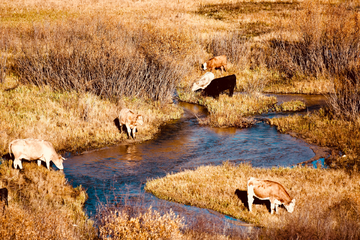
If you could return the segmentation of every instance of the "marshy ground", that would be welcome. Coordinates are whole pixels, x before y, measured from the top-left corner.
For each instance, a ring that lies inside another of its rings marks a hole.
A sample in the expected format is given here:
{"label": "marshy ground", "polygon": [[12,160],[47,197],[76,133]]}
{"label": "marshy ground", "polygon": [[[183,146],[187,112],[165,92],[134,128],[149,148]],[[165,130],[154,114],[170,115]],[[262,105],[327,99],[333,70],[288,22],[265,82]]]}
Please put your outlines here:
{"label": "marshy ground", "polygon": [[[286,169],[255,169],[248,166],[223,166],[218,168],[245,168],[264,177],[275,177],[295,188],[295,194],[306,198],[309,191],[316,196],[323,194],[332,196],[318,211],[306,211],[305,201],[298,206],[302,211],[292,215],[285,215],[283,223],[266,219],[261,223],[254,218],[240,217],[267,227],[252,237],[267,238],[315,238],[319,239],[358,238],[358,226],[354,219],[359,215],[358,190],[352,180],[358,178],[359,148],[358,140],[359,126],[359,27],[358,2],[268,1],[223,1],[203,0],[199,2],[151,0],[145,1],[74,1],[14,0],[0,2],[0,154],[6,156],[8,143],[15,138],[41,138],[52,142],[58,152],[78,152],[120,143],[126,141],[126,134],[120,134],[116,126],[117,115],[122,107],[134,109],[145,117],[144,127],[139,129],[138,142],[151,139],[167,121],[181,117],[182,109],[171,101],[176,90],[181,100],[205,105],[211,115],[200,123],[218,127],[227,126],[246,127],[253,123],[245,117],[269,111],[277,100],[258,93],[291,93],[326,94],[329,104],[322,110],[306,115],[272,119],[270,123],[285,133],[291,131],[310,142],[339,151],[347,156],[333,159],[330,170],[315,170],[306,168]],[[44,238],[62,238],[65,231],[68,239],[95,238],[94,226],[81,209],[85,194],[82,189],[73,189],[67,184],[63,174],[52,171],[45,173],[32,166],[24,172],[15,172],[5,160],[0,167],[0,187],[9,187],[12,198],[8,212],[3,216],[1,236],[5,239],[32,237],[19,234],[20,225],[35,235],[43,231],[30,223],[22,226],[18,220],[34,216],[33,222],[41,221],[52,231],[44,233]],[[218,100],[200,97],[190,91],[192,84],[203,74],[199,67],[204,61],[215,55],[226,55],[229,62],[228,74],[236,74],[238,80],[236,90],[246,93],[230,98],[223,94]],[[151,225],[153,220],[162,219],[154,232],[144,230],[144,238],[179,237],[180,221],[170,213],[162,218],[154,211],[137,216]],[[124,220],[118,219],[111,214],[101,222],[101,237],[109,236],[110,231],[122,224],[135,232],[149,227],[139,221],[133,226]],[[60,200],[52,194],[53,184],[48,180],[32,180],[39,173],[41,179],[54,175],[68,191],[58,191]],[[343,186],[334,185],[336,194],[325,192],[314,183],[323,176],[328,177],[320,182],[324,185],[342,181]],[[310,175],[304,192],[285,176],[282,171],[301,179]],[[58,227],[53,218],[44,218],[48,212],[61,212],[62,225]],[[204,237],[203,233],[195,231],[181,237],[194,239]],[[301,102],[282,105],[281,110],[301,108]],[[164,222],[172,223],[170,232],[162,228]],[[44,194],[38,199],[38,189],[45,189],[49,195]],[[315,209],[316,200],[308,202],[309,209]],[[68,199],[75,199],[76,207],[71,207]],[[319,226],[326,226],[326,231],[321,234]],[[265,215],[261,208],[258,216]],[[120,232],[116,237],[120,238],[124,232]],[[33,185],[35,189],[23,187]],[[313,197],[321,202],[323,198]],[[81,227],[74,229],[74,224]]]}

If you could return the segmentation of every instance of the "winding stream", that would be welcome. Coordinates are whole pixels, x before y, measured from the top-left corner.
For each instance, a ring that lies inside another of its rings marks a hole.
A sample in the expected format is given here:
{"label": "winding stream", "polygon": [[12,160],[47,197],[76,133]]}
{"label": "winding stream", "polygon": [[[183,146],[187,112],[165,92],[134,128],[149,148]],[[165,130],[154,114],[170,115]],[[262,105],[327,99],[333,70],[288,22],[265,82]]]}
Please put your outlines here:
{"label": "winding stream", "polygon": [[[201,165],[220,165],[224,160],[236,163],[249,162],[256,167],[288,166],[311,159],[315,155],[307,143],[285,134],[278,133],[276,128],[262,122],[256,123],[253,127],[245,129],[229,128],[221,129],[198,125],[195,115],[202,116],[207,114],[203,107],[185,103],[178,103],[183,107],[185,112],[181,119],[173,121],[163,127],[160,134],[154,139],[141,144],[131,145],[120,145],[76,156],[68,156],[69,160],[64,162],[64,171],[67,179],[74,186],[82,185],[87,191],[89,197],[85,206],[86,212],[91,216],[95,215],[97,206],[101,203],[114,203],[124,196],[131,201],[144,207],[151,205],[155,208],[170,209],[185,217],[187,224],[200,218],[205,219],[210,228],[216,227],[221,233],[230,231],[237,227],[237,220],[207,210],[161,200],[143,190],[146,179],[162,177],[169,173],[174,173],[186,169],[191,169]],[[279,102],[302,99],[309,108],[302,113],[310,111],[324,105],[325,101],[324,97],[318,96],[296,95],[277,95]],[[269,117],[275,117],[282,114],[270,113],[262,116]]]}

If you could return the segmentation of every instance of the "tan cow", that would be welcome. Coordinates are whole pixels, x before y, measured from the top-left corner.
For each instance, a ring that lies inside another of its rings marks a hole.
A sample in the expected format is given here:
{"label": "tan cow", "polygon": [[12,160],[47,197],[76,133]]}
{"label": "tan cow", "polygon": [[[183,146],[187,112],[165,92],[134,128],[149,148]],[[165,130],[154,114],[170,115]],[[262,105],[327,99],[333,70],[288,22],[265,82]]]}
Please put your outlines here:
{"label": "tan cow", "polygon": [[131,136],[131,132],[132,130],[133,139],[135,139],[135,137],[136,127],[139,125],[143,125],[143,118],[140,114],[136,114],[132,111],[130,109],[124,108],[120,111],[119,117],[120,129],[121,133],[122,131],[122,125],[125,125],[127,129],[127,133],[129,138]]}
{"label": "tan cow", "polygon": [[252,211],[252,205],[254,200],[254,196],[262,200],[270,200],[271,206],[271,213],[272,215],[275,207],[278,214],[278,206],[283,204],[289,213],[293,212],[295,205],[295,199],[292,199],[288,193],[283,186],[279,183],[269,180],[263,180],[252,177],[248,180],[247,186],[247,190],[248,200],[249,211]]}
{"label": "tan cow", "polygon": [[215,69],[221,69],[221,73],[224,69],[226,72],[227,68],[227,57],[224,55],[220,56],[217,56],[210,59],[202,65],[202,69],[205,70],[209,69],[211,71]]}
{"label": "tan cow", "polygon": [[14,167],[16,170],[18,165],[21,170],[22,168],[22,164],[21,159],[29,160],[30,161],[36,160],[39,167],[42,161],[46,162],[47,169],[51,168],[50,167],[50,160],[54,163],[58,169],[63,170],[63,160],[66,160],[61,155],[57,154],[53,146],[50,142],[43,140],[29,138],[27,139],[17,139],[13,141],[9,144],[9,154],[14,154]]}

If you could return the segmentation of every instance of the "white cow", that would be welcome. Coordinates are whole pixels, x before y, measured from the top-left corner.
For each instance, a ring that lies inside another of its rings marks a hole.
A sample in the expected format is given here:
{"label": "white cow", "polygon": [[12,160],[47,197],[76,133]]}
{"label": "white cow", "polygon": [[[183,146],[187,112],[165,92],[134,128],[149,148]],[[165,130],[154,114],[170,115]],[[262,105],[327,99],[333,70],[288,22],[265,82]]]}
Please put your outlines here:
{"label": "white cow", "polygon": [[271,213],[272,215],[275,207],[278,214],[278,206],[283,204],[289,213],[293,212],[295,205],[295,199],[292,199],[288,193],[283,186],[279,183],[269,180],[263,180],[252,177],[248,180],[247,187],[247,191],[249,211],[252,211],[252,205],[254,200],[254,196],[262,200],[270,200],[271,206]]}
{"label": "white cow", "polygon": [[206,72],[198,81],[194,83],[192,87],[192,91],[194,92],[200,89],[205,89],[211,82],[215,77],[213,73],[211,72]]}
{"label": "white cow", "polygon": [[143,125],[143,118],[140,114],[136,114],[132,111],[130,109],[124,108],[120,111],[119,116],[120,130],[122,133],[122,125],[125,125],[127,129],[128,137],[132,136],[131,135],[131,130],[134,140],[135,138],[136,127],[139,125]]}
{"label": "white cow", "polygon": [[51,168],[50,167],[50,160],[61,170],[63,169],[63,160],[66,160],[61,155],[57,154],[53,146],[50,142],[43,140],[29,138],[27,139],[17,139],[13,141],[9,144],[9,153],[11,156],[11,152],[14,156],[14,167],[16,170],[18,165],[21,170],[22,168],[22,164],[21,159],[25,159],[31,161],[36,160],[39,167],[42,161],[46,162],[47,169]]}

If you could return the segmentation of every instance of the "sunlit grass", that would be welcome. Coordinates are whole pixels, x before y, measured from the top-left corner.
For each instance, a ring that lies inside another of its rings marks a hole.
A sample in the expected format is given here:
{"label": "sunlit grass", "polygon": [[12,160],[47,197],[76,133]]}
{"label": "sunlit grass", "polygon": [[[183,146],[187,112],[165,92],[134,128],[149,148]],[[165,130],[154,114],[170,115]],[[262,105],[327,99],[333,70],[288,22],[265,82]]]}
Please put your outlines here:
{"label": "sunlit grass", "polygon": [[[284,167],[267,169],[261,168],[254,168],[247,164],[241,164],[236,166],[227,162],[220,166],[204,166],[174,174],[169,174],[165,177],[147,181],[145,189],[159,198],[204,208],[208,208],[253,224],[266,227],[259,236],[285,239],[290,236],[305,236],[313,234],[319,236],[324,236],[353,234],[359,236],[359,224],[355,214],[359,214],[360,206],[358,199],[360,188],[357,183],[360,179],[359,173],[350,175],[343,170],[335,170],[315,169],[307,167],[283,168]],[[254,205],[252,213],[247,210],[246,202],[247,181],[249,177],[255,177],[263,179],[269,179],[282,183],[292,197],[296,199],[295,211],[290,215],[284,208],[280,208],[280,213],[271,215],[265,205]],[[351,229],[340,228],[339,224],[346,222],[358,227]],[[343,213],[336,207],[343,202],[347,202],[343,207],[346,212],[353,210],[354,214]],[[318,225],[318,220],[323,223]],[[322,227],[326,225],[326,230]]]}
{"label": "sunlit grass", "polygon": [[35,163],[24,163],[24,169],[21,173],[20,171],[12,168],[11,161],[2,160],[0,167],[0,188],[5,187],[9,190],[9,205],[5,210],[4,214],[0,213],[0,235],[1,239],[10,239],[15,236],[19,239],[35,239],[39,238],[48,239],[88,239],[94,237],[95,230],[92,221],[88,219],[83,210],[83,206],[87,197],[85,190],[81,186],[74,188],[68,184],[63,172],[57,171],[50,171],[43,166],[39,166]]}
{"label": "sunlit grass", "polygon": [[334,118],[323,110],[318,111],[304,116],[298,115],[270,119],[270,124],[276,126],[281,133],[293,132],[297,133],[299,137],[301,137],[314,144],[321,146],[333,148],[346,155],[346,157],[339,157],[333,163],[333,167],[344,167],[357,168],[359,167],[359,163],[358,159],[360,155],[360,125],[359,120],[354,122],[352,121],[347,121],[340,119]]}
{"label": "sunlit grass", "polygon": [[231,97],[225,94],[221,94],[217,100],[211,97],[205,97],[198,93],[188,92],[185,90],[179,90],[179,99],[186,102],[194,103],[205,106],[209,113],[209,118],[200,120],[200,123],[205,124],[209,124],[215,127],[249,127],[255,122],[247,117],[268,112],[274,109],[274,107],[277,102],[276,97],[269,97],[259,94],[260,95],[244,94],[235,94]]}
{"label": "sunlit grass", "polygon": [[127,107],[144,116],[144,125],[138,127],[137,140],[142,141],[152,138],[159,130],[160,125],[171,119],[179,118],[182,112],[181,108],[173,104],[154,102],[149,102],[135,98],[125,98],[118,102],[113,102],[88,93],[64,92],[55,92],[46,86],[41,88],[33,86],[18,85],[14,82],[13,88],[9,87],[9,83],[0,84],[0,132],[1,136],[0,143],[0,152],[5,155],[8,151],[8,144],[13,140],[19,138],[35,138],[44,139],[53,143],[56,150],[75,152],[102,147],[119,143],[127,139],[125,132],[121,135],[116,124],[116,120],[122,107]]}

